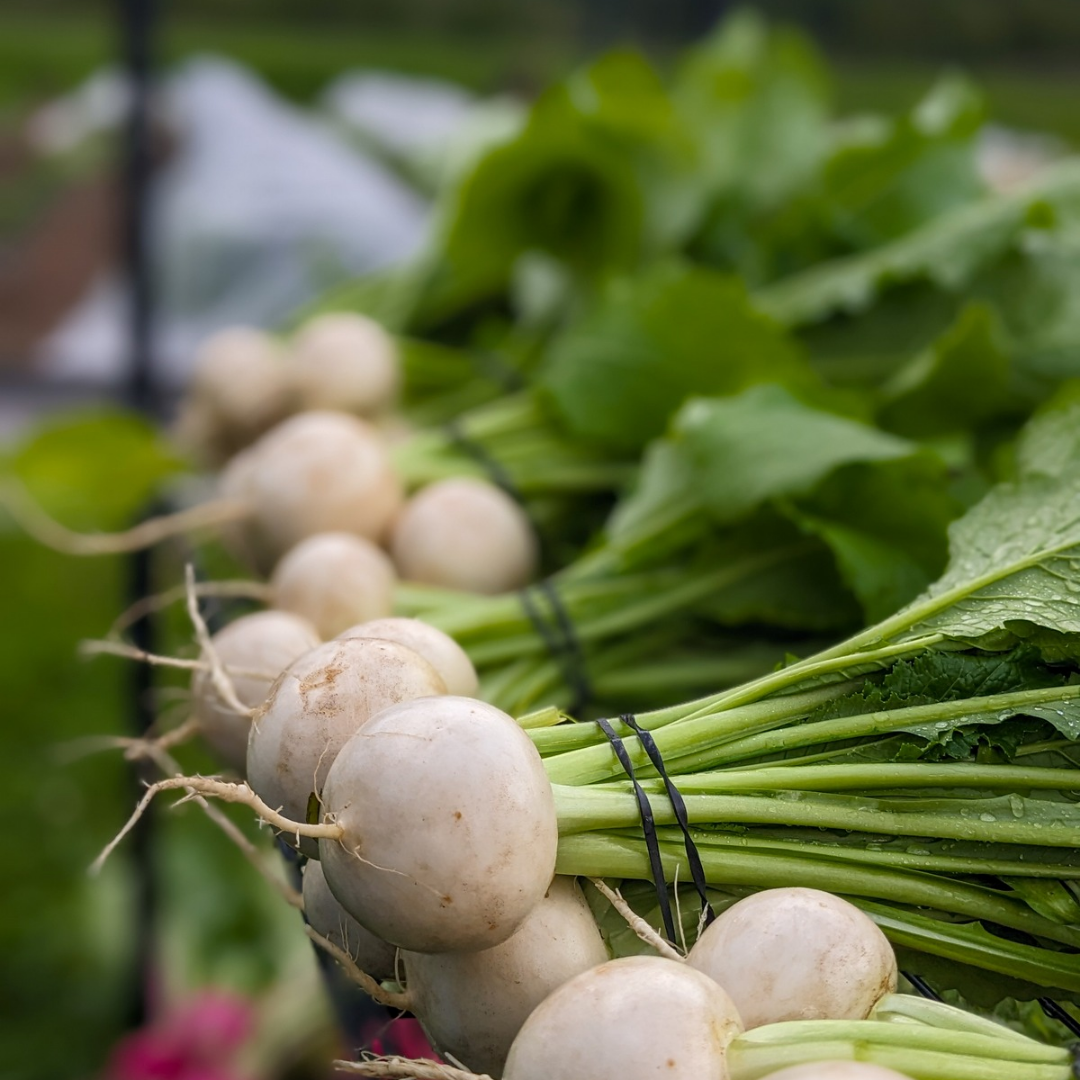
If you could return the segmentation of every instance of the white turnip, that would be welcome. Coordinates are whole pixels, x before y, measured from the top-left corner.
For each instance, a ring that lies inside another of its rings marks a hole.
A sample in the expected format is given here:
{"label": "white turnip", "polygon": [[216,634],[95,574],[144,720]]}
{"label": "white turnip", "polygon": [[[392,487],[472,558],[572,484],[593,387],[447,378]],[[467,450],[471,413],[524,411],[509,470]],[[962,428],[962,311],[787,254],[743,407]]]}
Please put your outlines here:
{"label": "white turnip", "polygon": [[226,472],[221,492],[249,504],[251,517],[243,523],[244,547],[259,569],[267,572],[285,552],[306,537],[319,533],[342,531],[373,539],[381,537],[402,504],[403,491],[380,435],[366,422],[341,413],[313,412],[296,415],[276,426],[248,449],[243,464]]}
{"label": "white turnip", "polygon": [[808,888],[767,889],[735,903],[705,930],[686,958],[691,965],[710,976],[728,991],[738,1008],[747,1029],[783,1020],[838,1019],[864,1019],[881,996],[896,989],[897,967],[894,952],[881,930],[859,909],[830,893]]}
{"label": "white turnip", "polygon": [[[417,698],[445,694],[445,684],[430,664],[413,651],[393,642],[371,639],[329,641],[302,656],[283,673],[252,720],[247,753],[247,779],[253,790],[269,805],[281,809],[288,819],[307,821],[311,794],[318,796],[339,750],[370,718],[391,705]],[[314,840],[301,839],[299,847],[306,855],[318,855]]]}
{"label": "white turnip", "polygon": [[213,462],[226,458],[283,418],[291,408],[292,392],[281,346],[274,338],[262,331],[247,327],[231,327],[217,332],[205,340],[196,353],[189,392],[177,424],[177,439],[202,459]]}
{"label": "white turnip", "polygon": [[348,533],[321,533],[304,539],[283,556],[276,566],[270,580],[273,605],[278,608],[296,613],[310,620],[324,639],[335,637],[343,630],[355,624],[389,615],[393,608],[396,575],[392,563],[385,553],[370,540]]}
{"label": "white turnip", "polygon": [[[513,719],[492,706],[466,698],[451,696],[406,702],[375,715],[339,750],[323,787],[323,817],[343,830],[340,839],[319,841],[319,852],[329,887],[344,908],[372,932],[403,949],[426,952],[473,951],[494,947],[509,938],[545,894],[553,876],[558,835],[553,794],[539,755],[529,738]],[[372,643],[354,639],[338,644],[356,646]]]}
{"label": "white turnip", "polygon": [[528,518],[516,502],[496,486],[474,478],[457,478],[432,483],[413,496],[397,516],[390,535],[390,550],[400,575],[407,580],[483,594],[496,594],[522,587],[535,576],[538,560],[538,545]]}
{"label": "white turnip", "polygon": [[488,950],[471,953],[426,954],[407,952],[402,953],[408,991],[415,1012],[436,1049],[452,1055],[475,1071],[496,1076],[501,1073],[512,1041],[531,1012],[554,990],[578,974],[608,960],[607,950],[585,899],[573,878],[556,877],[545,895],[508,940]]}
{"label": "white turnip", "polygon": [[[305,619],[287,612],[265,611],[242,616],[229,624],[211,637],[213,648],[230,677],[236,696],[242,704],[254,708],[265,700],[275,679],[297,658],[319,644],[320,639],[314,627]],[[249,716],[239,714],[224,701],[215,687],[208,671],[195,672],[192,682],[193,709],[203,737],[223,762],[242,773],[245,769],[248,740],[251,723]]]}
{"label": "white turnip", "polygon": [[515,1039],[503,1073],[504,1080],[653,1080],[659,1075],[674,1080],[726,1080],[725,1052],[728,1044],[742,1029],[737,1009],[723,989],[706,976],[683,963],[658,957],[636,956],[612,960],[575,977],[550,995],[530,1016]]}
{"label": "white turnip", "polygon": [[308,409],[331,409],[367,416],[383,411],[392,403],[398,391],[401,378],[399,358],[394,340],[376,321],[359,314],[338,311],[315,316],[298,331],[292,342],[289,358],[290,374],[302,407]]}
{"label": "white turnip", "polygon": [[478,689],[478,679],[474,666],[466,653],[449,635],[419,619],[401,617],[375,618],[353,626],[337,635],[342,638],[367,637],[395,641],[412,649],[428,660],[444,680],[448,694],[474,698]]}
{"label": "white turnip", "polygon": [[305,917],[312,928],[348,954],[362,971],[379,981],[394,978],[396,949],[369,932],[344,911],[328,889],[319,860],[309,860],[303,870],[303,897]]}

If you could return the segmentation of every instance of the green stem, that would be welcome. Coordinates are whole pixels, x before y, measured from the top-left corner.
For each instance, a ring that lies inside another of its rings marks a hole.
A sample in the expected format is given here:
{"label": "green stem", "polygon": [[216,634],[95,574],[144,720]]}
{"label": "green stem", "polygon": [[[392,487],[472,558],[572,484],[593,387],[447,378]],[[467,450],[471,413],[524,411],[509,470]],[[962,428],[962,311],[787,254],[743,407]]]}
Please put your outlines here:
{"label": "green stem", "polygon": [[[777,853],[793,856],[821,856],[839,864],[848,863],[967,876],[992,876],[1066,881],[1080,879],[1080,851],[978,844],[964,846],[961,853],[954,853],[955,844],[947,841],[928,841],[915,844],[902,844],[896,841],[882,842],[878,834],[854,833],[834,834],[834,839],[823,839],[831,834],[822,832],[775,835],[772,830],[694,831],[697,846],[767,856]],[[659,838],[677,845],[682,836],[668,827],[658,829]],[[641,834],[635,828],[633,837]]]}
{"label": "green stem", "polygon": [[910,994],[894,993],[885,995],[875,1005],[868,1019],[892,1022],[903,1022],[910,1021],[954,1032],[969,1032],[1026,1044],[1033,1042],[1029,1037],[998,1022],[945,1003]]}
{"label": "green stem", "polygon": [[[1032,912],[1027,906],[984,887],[922,873],[874,866],[843,865],[815,856],[761,855],[732,850],[719,851],[705,848],[699,849],[707,883],[718,886],[733,885],[767,888],[802,886],[846,895],[927,908],[977,920],[984,919],[1063,944],[1080,947],[1080,929],[1064,927]],[[642,838],[594,832],[560,836],[556,872],[575,876],[650,879],[650,865],[646,847]],[[689,881],[690,877],[684,851],[679,844],[660,843],[665,878]],[[1080,980],[1080,956],[1072,958]]]}
{"label": "green stem", "polygon": [[[796,1020],[763,1025],[736,1037],[742,1048],[765,1049],[769,1047],[809,1047],[815,1044],[841,1041],[877,1047],[909,1047],[914,1050],[942,1052],[969,1057],[981,1057],[1028,1064],[1063,1064],[1069,1062],[1069,1052],[1063,1048],[1048,1045],[1023,1036],[1013,1038],[983,1029],[968,1031],[963,1023],[948,1027],[873,1019],[852,1020],[835,1019],[831,1020]],[[1006,1030],[988,1020],[985,1026]]]}
{"label": "green stem", "polygon": [[[1080,790],[1080,774],[1070,769],[1027,767],[1012,765],[984,765],[966,762],[941,762],[848,764],[805,766],[768,765],[749,769],[700,773],[680,778],[679,789],[685,795],[744,791],[789,790],[830,791],[899,789],[966,788],[1014,791],[1031,790],[1063,791]],[[642,782],[647,791],[662,794],[665,790],[662,781],[655,779]],[[631,789],[628,781],[619,787]]]}
{"label": "green stem", "polygon": [[[875,833],[881,835],[1068,848],[1080,846],[1080,809],[1067,804],[1025,800],[1017,806],[1018,818],[1010,811],[1009,800],[953,799],[891,800],[810,792],[795,794],[781,790],[767,795],[713,794],[683,794],[690,824],[739,824],[801,827]],[[634,793],[600,788],[553,785],[561,835],[595,830],[629,828],[640,823],[640,811]],[[657,824],[675,824],[677,820],[671,803],[662,795],[650,799]]]}
{"label": "green stem", "polygon": [[[760,1080],[781,1069],[813,1061],[856,1061],[876,1064],[919,1080],[1069,1080],[1072,1071],[1068,1051],[1045,1047],[1031,1040],[1030,1057],[1045,1049],[1052,1052],[1052,1058],[1033,1060],[1012,1056],[1007,1050],[1023,1056],[1027,1048],[1011,1041],[908,1024],[877,1023],[873,1021],[797,1021],[790,1024],[768,1025],[737,1036],[728,1046],[726,1058],[729,1080]],[[775,1029],[806,1025],[819,1030],[815,1034],[791,1032],[785,1042],[772,1038]]]}
{"label": "green stem", "polygon": [[940,702],[891,710],[884,710],[787,727],[731,740],[718,747],[692,751],[678,760],[667,761],[670,772],[690,772],[793,749],[897,732],[924,724],[965,722],[977,725],[983,717],[996,719],[1003,713],[1016,714],[1031,706],[1060,703],[1080,698],[1080,686],[1061,686]]}
{"label": "green stem", "polygon": [[[796,695],[760,702],[752,720],[745,711],[727,710],[669,724],[655,731],[653,737],[671,773],[689,773],[774,752],[902,730],[922,724],[947,723],[963,720],[976,724],[979,717],[1019,712],[1028,706],[1059,703],[1080,697],[1080,686],[1059,686],[863,713],[803,724],[785,723],[806,715],[806,710],[785,713],[785,702],[795,701]],[[583,785],[623,775],[623,770],[610,744],[589,747],[545,759],[545,766],[552,783]],[[636,737],[629,737],[625,745],[634,767],[649,770],[649,758]]]}
{"label": "green stem", "polygon": [[1075,953],[1057,952],[992,935],[976,923],[966,925],[947,922],[864,898],[849,896],[850,900],[867,913],[894,944],[959,963],[981,968],[1043,987],[1076,993],[1080,991],[1080,960]]}
{"label": "green stem", "polygon": [[[852,688],[846,684],[837,684],[805,692],[728,710],[723,714],[722,722],[733,733],[752,732],[802,718],[815,708],[847,693]],[[548,759],[547,768],[559,768],[611,754],[609,745],[596,722],[585,722],[553,728],[533,736],[538,750]],[[656,731],[683,718],[681,706],[639,714],[635,720],[644,730]],[[613,718],[610,722],[616,734],[628,741],[628,749],[636,752],[641,747],[631,728]],[[701,722],[710,729],[719,729],[721,723],[711,715]],[[587,757],[581,758],[569,752],[582,749],[594,751]],[[605,775],[622,776],[622,768],[615,768]],[[642,750],[640,757],[643,767],[649,761]]]}

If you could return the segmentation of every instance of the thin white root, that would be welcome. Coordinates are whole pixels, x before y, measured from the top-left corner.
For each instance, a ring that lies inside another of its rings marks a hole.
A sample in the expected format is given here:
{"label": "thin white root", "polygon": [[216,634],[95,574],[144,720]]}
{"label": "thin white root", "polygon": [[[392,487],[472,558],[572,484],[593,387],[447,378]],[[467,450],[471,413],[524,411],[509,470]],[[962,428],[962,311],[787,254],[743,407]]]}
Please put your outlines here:
{"label": "thin white root", "polygon": [[189,670],[208,670],[210,666],[207,661],[180,658],[151,653],[121,641],[94,639],[84,639],[78,643],[78,655],[87,658],[100,655],[112,655],[154,666],[168,667]]}
{"label": "thin white root", "polygon": [[627,923],[633,932],[644,942],[656,950],[660,956],[682,962],[685,958],[682,953],[652,928],[645,920],[635,913],[619,892],[611,889],[601,878],[589,878],[590,882],[609,902]]}
{"label": "thin white root", "polygon": [[[176,727],[169,730],[157,737],[126,740],[127,744],[124,755],[127,760],[138,760],[144,758],[158,759],[160,754],[184,743],[197,736],[201,729],[199,720],[192,716]],[[174,767],[162,771],[170,771],[175,775],[181,771]]]}
{"label": "thin white root", "polygon": [[239,715],[250,717],[254,714],[255,710],[246,706],[239,700],[232,682],[223,665],[211,640],[211,636],[199,610],[198,598],[195,589],[194,567],[190,563],[185,566],[185,583],[187,590],[187,610],[195,631],[198,643],[206,659],[210,665],[210,675],[213,686],[225,703]]}
{"label": "thin white root", "polygon": [[[283,898],[291,906],[302,911],[304,907],[302,894],[268,868],[263,853],[248,838],[219,808],[196,793],[190,792],[194,799],[206,814],[239,849],[244,856],[255,869]],[[146,747],[146,753],[163,772],[178,776],[180,772],[178,764],[167,752],[160,747],[161,739]]]}
{"label": "thin white root", "polygon": [[[114,638],[135,623],[146,616],[187,598],[188,590],[185,584],[143,598],[133,604],[116,618],[106,637]],[[195,593],[201,597],[248,599],[269,602],[273,593],[266,583],[244,580],[223,580],[219,581],[203,581],[195,583]]]}
{"label": "thin white root", "polygon": [[310,824],[293,821],[285,817],[267,804],[245,783],[233,783],[210,777],[196,776],[192,777],[174,776],[151,784],[127,822],[91,865],[90,874],[96,874],[114,850],[135,825],[155,796],[162,791],[182,789],[188,793],[183,802],[202,794],[248,806],[263,820],[283,833],[297,837],[340,840],[343,834],[342,826],[332,823]]}
{"label": "thin white root", "polygon": [[[289,905],[303,912],[303,896],[267,866],[264,852],[260,851],[220,809],[200,795],[191,794],[207,816],[239,848],[244,857],[282,898]],[[159,739],[157,744],[148,748],[147,756],[151,758],[161,771],[179,775],[180,769],[175,759],[162,750]]]}
{"label": "thin white root", "polygon": [[332,1064],[335,1070],[359,1076],[389,1080],[493,1080],[486,1074],[477,1074],[464,1069],[428,1060],[418,1060],[395,1056],[382,1057],[366,1057],[358,1061],[335,1060]]}
{"label": "thin white root", "polygon": [[385,990],[378,981],[360,969],[353,958],[343,949],[331,940],[320,934],[309,925],[305,925],[306,934],[317,946],[325,951],[339,963],[349,977],[374,1001],[392,1010],[404,1012],[412,1010],[412,1000],[408,992],[398,992]]}
{"label": "thin white root", "polygon": [[[84,639],[78,646],[79,655],[86,657],[101,655],[112,655],[152,665],[195,671],[212,671],[213,667],[209,660],[194,660],[151,653],[121,641],[105,639]],[[243,668],[230,665],[222,665],[222,669],[230,676],[238,676],[274,682],[278,674],[265,670]]]}
{"label": "thin white root", "polygon": [[126,759],[131,761],[154,757],[156,751],[170,749],[187,741],[198,733],[200,726],[195,717],[190,717],[185,721],[157,737],[93,736],[79,738],[60,745],[58,749],[58,760],[64,764],[71,764],[91,755],[111,750],[122,750]]}
{"label": "thin white root", "polygon": [[28,535],[50,549],[73,556],[95,556],[133,552],[150,547],[165,539],[202,529],[244,519],[250,516],[251,508],[246,502],[235,499],[218,499],[176,512],[149,519],[123,532],[82,534],[67,528],[45,513],[19,482],[9,478],[0,487],[0,503]]}

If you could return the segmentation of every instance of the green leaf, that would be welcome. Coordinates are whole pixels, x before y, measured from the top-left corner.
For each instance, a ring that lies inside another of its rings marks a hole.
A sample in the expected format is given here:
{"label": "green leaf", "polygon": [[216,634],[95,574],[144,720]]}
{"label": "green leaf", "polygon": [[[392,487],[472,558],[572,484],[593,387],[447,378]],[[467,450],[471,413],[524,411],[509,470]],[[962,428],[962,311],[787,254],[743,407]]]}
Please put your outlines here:
{"label": "green leaf", "polygon": [[1080,163],[1069,162],[1048,171],[1041,180],[1020,193],[991,197],[952,211],[887,244],[860,255],[834,259],[759,290],[754,296],[763,309],[786,326],[817,323],[835,313],[859,313],[873,304],[882,292],[901,284],[925,280],[946,291],[960,290],[982,269],[998,259],[1015,244],[1027,226],[1048,226],[1061,214],[1074,212],[1080,197]]}
{"label": "green leaf", "polygon": [[824,547],[809,545],[768,570],[726,587],[697,608],[697,612],[720,624],[730,626],[762,625],[809,631],[837,631],[857,624],[860,616],[859,609],[838,573],[833,555]]}
{"label": "green leaf", "polygon": [[778,384],[752,387],[736,397],[692,400],[681,410],[674,423],[675,437],[682,440],[695,467],[700,498],[714,519],[722,522],[740,519],[768,499],[806,494],[837,468],[855,462],[892,460],[912,455],[916,447],[905,440],[841,416],[808,406]]}
{"label": "green leaf", "polygon": [[840,146],[824,167],[821,195],[822,213],[829,220],[830,231],[850,248],[861,249],[892,241],[944,213],[981,197],[985,193],[975,165],[974,140],[985,114],[981,98],[969,82],[951,76],[937,83],[909,114],[879,128],[872,136]]}
{"label": "green leaf", "polygon": [[825,147],[829,89],[827,72],[809,42],[795,31],[768,28],[761,16],[744,9],[725,21],[712,36],[688,52],[676,75],[672,96],[701,148],[703,173],[709,189],[715,196],[732,197],[755,204],[772,204],[800,187],[813,172]]}
{"label": "green leaf", "polygon": [[575,107],[566,87],[555,87],[537,101],[527,126],[520,134],[485,154],[462,180],[446,207],[436,279],[427,287],[439,297],[439,308],[453,309],[497,293],[507,286],[516,257],[530,250],[544,251],[586,278],[634,264],[641,249],[644,209],[630,149],[621,142],[619,122],[606,126],[588,122]]}
{"label": "green leaf", "polygon": [[1041,476],[1060,478],[1066,473],[1075,469],[1080,459],[1080,380],[1064,384],[1036,415],[1036,419],[1022,430],[1016,446],[1016,468],[1020,477]]}
{"label": "green leaf", "polygon": [[54,419],[37,429],[13,451],[5,467],[11,470],[47,512],[59,515],[69,527],[85,529],[114,529],[126,526],[145,508],[166,478],[182,470],[184,464],[153,426],[136,414],[118,411],[99,411]]}
{"label": "green leaf", "polygon": [[[896,663],[882,679],[868,680],[863,689],[829,704],[812,714],[811,721],[861,715],[880,711],[1066,685],[1067,677],[1046,667],[1035,648],[1022,647],[1005,654],[930,651]],[[914,724],[896,730],[925,739],[921,757],[940,749],[940,756],[958,760],[969,759],[980,746],[993,746],[1010,759],[1021,745],[1046,738],[1054,729],[1068,739],[1080,739],[1080,702],[1066,699],[1051,706],[1029,705],[1019,709],[1004,709],[989,717],[983,711],[942,721]],[[1034,717],[1036,722],[1016,722],[1016,716]]]}
{"label": "green leaf", "polygon": [[1053,951],[1026,943],[1013,941],[991,932],[978,922],[961,922],[932,917],[921,912],[856,898],[850,899],[870,915],[894,945],[902,970],[921,975],[937,990],[957,989],[972,1004],[991,1009],[1007,997],[1031,999],[1044,995],[1053,988],[1055,998],[1063,993],[1070,1000],[1080,1000],[1080,959],[1075,954]]}
{"label": "green leaf", "polygon": [[1070,892],[1059,881],[1033,879],[1020,877],[1003,877],[1002,881],[1008,885],[1036,912],[1046,918],[1066,924],[1080,924],[1080,905]]}
{"label": "green leaf", "polygon": [[736,279],[700,268],[665,263],[638,277],[615,281],[606,289],[600,304],[553,342],[541,382],[570,429],[580,437],[632,451],[664,432],[672,413],[691,395],[730,395],[759,382],[777,382],[809,387],[816,381],[790,338],[752,306],[741,283]]}
{"label": "green leaf", "polygon": [[1001,332],[992,309],[982,304],[973,304],[966,307],[946,333],[894,375],[882,388],[883,405],[879,413],[879,422],[887,429],[915,438],[926,438],[951,432],[971,430],[984,421],[1016,411],[1016,401],[1010,390],[1010,361],[1001,339]]}
{"label": "green leaf", "polygon": [[1075,508],[1080,500],[1080,472],[1058,479],[1032,475],[1019,483],[1000,484],[949,529],[952,557],[948,570],[911,609],[913,614],[924,608],[929,614],[915,623],[919,633],[938,632],[966,641],[1004,629],[1024,634],[1024,626],[1068,634],[1080,634],[1080,516]]}
{"label": "green leaf", "polygon": [[843,581],[857,598],[867,619],[874,620],[883,618],[895,611],[923,589],[931,578],[908,554],[894,545],[841,524],[807,514],[798,514],[797,519],[807,531],[821,538],[832,551]]}
{"label": "green leaf", "polygon": [[832,549],[843,579],[862,604],[866,619],[872,622],[884,618],[912,600],[943,571],[947,557],[946,528],[963,508],[950,491],[950,476],[941,461],[927,452],[899,459],[856,463],[842,467],[824,480],[810,497],[797,500],[784,510],[806,531],[820,537]]}

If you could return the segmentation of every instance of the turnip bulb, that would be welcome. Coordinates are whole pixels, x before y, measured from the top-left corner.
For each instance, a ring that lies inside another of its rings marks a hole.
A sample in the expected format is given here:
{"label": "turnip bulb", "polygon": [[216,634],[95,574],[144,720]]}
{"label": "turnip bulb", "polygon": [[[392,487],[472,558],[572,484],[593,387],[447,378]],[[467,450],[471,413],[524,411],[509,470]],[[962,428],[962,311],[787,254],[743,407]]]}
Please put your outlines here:
{"label": "turnip bulb", "polygon": [[479,684],[476,671],[469,657],[453,638],[436,628],[418,619],[402,617],[375,618],[351,627],[337,635],[342,638],[370,637],[393,641],[412,649],[429,661],[443,679],[449,694],[468,697],[476,696]]}
{"label": "turnip bulb", "polygon": [[394,339],[376,322],[359,314],[341,312],[316,315],[300,329],[293,340],[289,358],[289,367],[293,384],[303,409],[330,409],[370,416],[387,409],[396,397],[401,379],[400,364]]}
{"label": "turnip bulb", "polygon": [[390,537],[390,551],[403,579],[481,594],[497,594],[525,586],[536,574],[539,548],[531,524],[520,506],[498,487],[477,479],[455,478],[429,484],[410,499],[395,520]]}
{"label": "turnip bulb", "polygon": [[607,951],[586,900],[572,878],[556,877],[542,899],[508,940],[490,949],[469,953],[426,954],[407,952],[402,953],[408,991],[416,1014],[436,1049],[451,1055],[477,1073],[500,1075],[513,1039],[532,1011],[554,990],[578,974],[608,960]]}
{"label": "turnip bulb", "polygon": [[689,953],[688,962],[721,984],[735,1001],[747,1029],[779,1021],[809,1019],[865,1019],[879,998],[897,988],[897,966],[894,952],[881,930],[857,907],[827,892],[806,888],[769,889],[752,895],[731,906],[707,928]]}
{"label": "turnip bulb", "polygon": [[[338,751],[370,718],[391,705],[421,697],[445,694],[445,685],[432,666],[414,651],[392,642],[371,638],[330,641],[304,654],[283,673],[252,720],[247,752],[247,778],[252,789],[270,806],[281,809],[286,817],[301,822],[307,820],[312,792],[318,796]],[[319,854],[315,841],[304,838],[298,848],[310,857]],[[293,844],[295,837],[284,837]]]}
{"label": "turnip bulb", "polygon": [[307,537],[318,533],[342,531],[376,540],[384,533],[403,502],[403,490],[382,440],[374,428],[359,419],[341,413],[311,412],[294,416],[275,427],[249,448],[242,464],[226,472],[222,482],[222,493],[249,503],[252,516],[242,524],[242,549],[264,573],[288,550]]}
{"label": "turnip bulb", "polygon": [[301,615],[310,620],[324,639],[335,637],[343,630],[357,623],[389,615],[393,608],[396,574],[392,563],[383,551],[370,540],[348,533],[320,533],[303,540],[283,556],[275,568],[270,580],[273,606]]}
{"label": "turnip bulb", "polygon": [[[372,932],[403,949],[422,952],[473,951],[490,948],[510,937],[545,894],[554,874],[558,833],[553,794],[538,752],[514,719],[490,705],[467,698],[450,696],[405,702],[374,715],[338,752],[323,788],[323,818],[344,830],[340,840],[319,840],[319,853],[329,888],[345,909]],[[366,644],[361,638],[338,643],[355,647]]]}
{"label": "turnip bulb", "polygon": [[611,960],[572,979],[553,993],[532,1013],[513,1042],[503,1075],[504,1080],[654,1080],[660,1075],[671,1080],[728,1080],[725,1056],[727,1045],[742,1029],[737,1009],[727,994],[714,981],[684,963],[659,957],[637,956]]}
{"label": "turnip bulb", "polygon": [[761,1080],[913,1080],[909,1076],[881,1066],[865,1062],[843,1061],[820,1061],[791,1066],[765,1076]]}
{"label": "turnip bulb", "polygon": [[376,980],[381,981],[394,977],[397,950],[365,929],[344,911],[329,891],[320,864],[317,860],[309,860],[303,869],[303,890],[304,914],[310,927],[345,951],[356,963],[359,968]]}
{"label": "turnip bulb", "polygon": [[200,458],[212,462],[225,459],[283,418],[291,408],[292,393],[282,348],[273,337],[255,328],[233,327],[218,332],[206,339],[196,353],[189,392],[178,422],[179,440]]}
{"label": "turnip bulb", "polygon": [[[254,709],[266,699],[275,680],[293,661],[319,644],[320,640],[315,628],[305,619],[287,612],[265,611],[239,617],[212,636],[211,640],[214,650],[230,677],[236,696],[242,704]],[[224,763],[241,773],[245,771],[248,740],[251,723],[249,716],[239,714],[224,701],[215,687],[208,671],[200,670],[195,673],[192,682],[193,710],[205,740]]]}

